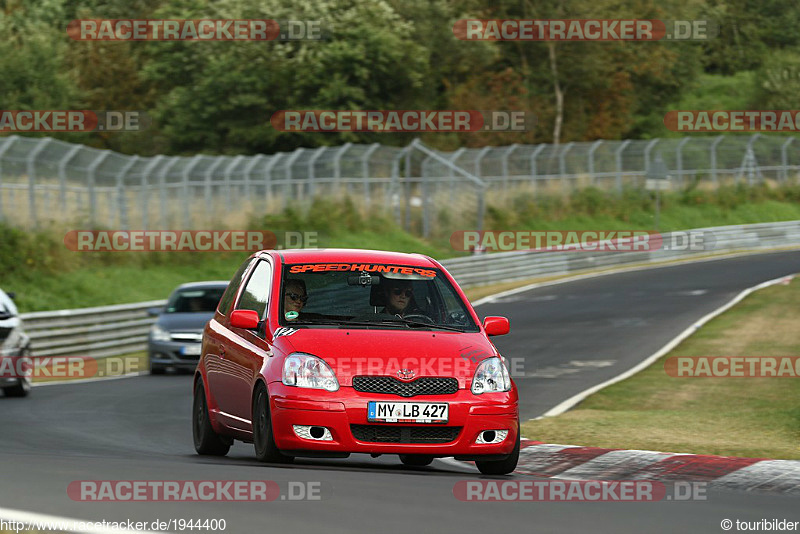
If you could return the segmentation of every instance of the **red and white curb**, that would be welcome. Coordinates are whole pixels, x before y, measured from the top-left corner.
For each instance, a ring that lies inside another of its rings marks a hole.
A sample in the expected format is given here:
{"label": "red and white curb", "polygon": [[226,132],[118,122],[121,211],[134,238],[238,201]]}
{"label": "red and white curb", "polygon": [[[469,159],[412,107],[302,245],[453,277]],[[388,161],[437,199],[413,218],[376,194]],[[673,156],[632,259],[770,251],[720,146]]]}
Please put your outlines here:
{"label": "red and white curb", "polygon": [[570,480],[648,480],[666,482],[686,481],[691,482],[706,482],[712,488],[800,495],[800,461],[669,453],[650,451],[613,449],[547,444],[526,440],[521,444],[520,459],[515,474],[528,475]]}

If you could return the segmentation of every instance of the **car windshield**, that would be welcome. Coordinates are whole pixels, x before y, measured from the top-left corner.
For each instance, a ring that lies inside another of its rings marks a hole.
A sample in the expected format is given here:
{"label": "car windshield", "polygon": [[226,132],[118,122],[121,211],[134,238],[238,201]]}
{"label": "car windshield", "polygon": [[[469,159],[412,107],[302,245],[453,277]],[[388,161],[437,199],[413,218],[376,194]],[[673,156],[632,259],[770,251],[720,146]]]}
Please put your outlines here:
{"label": "car windshield", "polygon": [[286,326],[315,325],[327,325],[376,328],[404,328],[439,329],[472,332],[479,331],[466,306],[452,285],[439,269],[382,264],[331,263],[291,265],[284,267],[280,316],[280,323]]}
{"label": "car windshield", "polygon": [[181,289],[173,293],[169,300],[165,309],[164,313],[213,313],[216,309],[219,302],[226,287],[219,287],[217,288],[203,288]]}

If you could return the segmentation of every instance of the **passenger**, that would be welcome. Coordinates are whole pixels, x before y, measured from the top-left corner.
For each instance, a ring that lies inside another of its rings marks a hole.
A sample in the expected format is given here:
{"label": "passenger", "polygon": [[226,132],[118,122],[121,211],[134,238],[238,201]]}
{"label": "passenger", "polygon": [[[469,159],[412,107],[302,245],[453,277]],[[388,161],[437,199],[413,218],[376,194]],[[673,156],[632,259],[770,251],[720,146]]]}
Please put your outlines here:
{"label": "passenger", "polygon": [[297,320],[308,299],[305,282],[298,279],[288,279],[285,285],[284,296],[284,315],[288,321]]}

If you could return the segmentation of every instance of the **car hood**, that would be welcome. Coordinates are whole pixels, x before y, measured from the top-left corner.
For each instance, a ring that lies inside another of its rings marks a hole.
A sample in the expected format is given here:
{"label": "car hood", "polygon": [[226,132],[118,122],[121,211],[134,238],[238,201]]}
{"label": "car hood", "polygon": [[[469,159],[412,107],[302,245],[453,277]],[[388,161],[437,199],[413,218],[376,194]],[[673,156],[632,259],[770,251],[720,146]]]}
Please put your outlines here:
{"label": "car hood", "polygon": [[315,329],[300,328],[278,330],[275,343],[284,353],[305,352],[322,358],[332,367],[341,385],[348,386],[352,384],[352,377],[360,375],[377,375],[398,377],[398,372],[402,369],[413,372],[413,378],[428,376],[458,378],[461,387],[467,387],[479,362],[484,359],[498,354],[491,342],[481,333],[462,333],[442,331],[355,329]]}
{"label": "car hood", "polygon": [[197,313],[168,313],[162,314],[158,317],[157,324],[166,331],[173,332],[196,332],[201,333],[203,329],[210,319],[214,316],[214,312],[199,312]]}

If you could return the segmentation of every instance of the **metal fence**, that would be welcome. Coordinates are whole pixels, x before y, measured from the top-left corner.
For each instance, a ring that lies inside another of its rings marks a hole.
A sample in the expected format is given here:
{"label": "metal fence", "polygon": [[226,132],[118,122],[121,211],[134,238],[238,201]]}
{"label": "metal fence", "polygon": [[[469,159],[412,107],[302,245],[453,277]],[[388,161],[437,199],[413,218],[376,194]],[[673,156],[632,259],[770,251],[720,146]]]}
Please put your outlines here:
{"label": "metal fence", "polygon": [[[466,287],[538,277],[580,273],[618,266],[638,264],[650,264],[711,253],[727,253],[746,250],[760,250],[784,247],[800,247],[800,220],[790,222],[727,226],[693,230],[689,232],[702,232],[706,243],[713,243],[711,250],[657,250],[646,252],[541,252],[525,251],[490,254],[450,259],[442,262],[462,287]],[[27,313],[21,316],[32,339],[34,356],[85,356],[100,357],[121,355],[145,350],[149,327],[156,320],[147,315],[147,308],[164,305],[167,301],[152,301],[132,304],[60,311]],[[665,243],[670,241],[671,234],[663,234]]]}
{"label": "metal fence", "polygon": [[21,226],[68,225],[129,229],[194,229],[220,225],[230,228],[246,223],[248,215],[272,213],[291,202],[304,206],[314,197],[352,196],[365,210],[374,207],[389,211],[408,230],[427,236],[443,220],[458,223],[459,227],[481,229],[483,211],[488,201],[502,206],[524,192],[534,195],[568,193],[574,189],[591,185],[605,189],[642,186],[658,161],[677,188],[696,180],[715,186],[722,183],[796,183],[800,166],[800,144],[792,137],[756,134],[751,136],[688,137],[671,139],[604,141],[475,148],[444,152],[431,149],[417,141],[405,147],[350,144],[267,155],[243,156],[130,156],[47,138],[0,137],[0,219]]}

